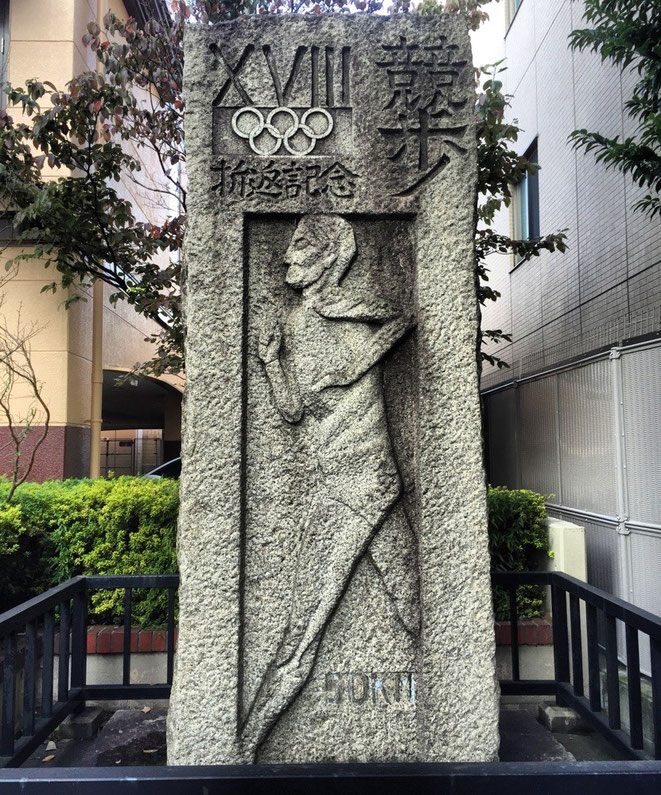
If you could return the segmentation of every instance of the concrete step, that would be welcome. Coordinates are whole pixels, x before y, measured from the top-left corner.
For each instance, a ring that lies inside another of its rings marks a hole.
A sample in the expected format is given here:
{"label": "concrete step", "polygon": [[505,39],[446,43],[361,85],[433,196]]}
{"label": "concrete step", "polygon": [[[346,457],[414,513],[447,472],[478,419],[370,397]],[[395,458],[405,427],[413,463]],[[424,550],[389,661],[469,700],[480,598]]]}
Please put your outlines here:
{"label": "concrete step", "polygon": [[99,707],[88,707],[82,713],[69,715],[59,727],[59,734],[66,739],[79,740],[91,740],[95,738],[104,720],[104,713]]}

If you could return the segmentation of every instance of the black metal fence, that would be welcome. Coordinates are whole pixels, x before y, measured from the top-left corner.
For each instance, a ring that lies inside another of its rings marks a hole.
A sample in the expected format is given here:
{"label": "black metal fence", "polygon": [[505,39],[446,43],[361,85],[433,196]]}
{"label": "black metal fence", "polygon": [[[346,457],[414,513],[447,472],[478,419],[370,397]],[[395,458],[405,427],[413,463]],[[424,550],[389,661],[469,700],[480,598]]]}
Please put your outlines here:
{"label": "black metal fence", "polygon": [[[175,623],[175,596],[179,581],[178,575],[81,576],[76,577],[0,615],[0,653],[2,657],[2,711],[0,721],[0,767],[15,767],[23,763],[39,745],[70,713],[83,710],[86,700],[143,699],[168,698],[172,681]],[[131,613],[132,591],[137,588],[168,589],[167,674],[165,683],[152,685],[130,684],[131,642]],[[124,589],[123,616],[123,669],[122,684],[87,685],[86,680],[88,599],[91,590]],[[56,641],[59,647],[55,655]]]}
{"label": "black metal fence", "polygon": [[424,763],[414,764],[276,765],[117,768],[0,770],[0,791],[5,795],[149,795],[412,795],[593,795],[622,795],[626,790],[633,795],[659,795],[661,784],[661,764],[657,762],[631,762],[442,764]]}
{"label": "black metal fence", "polygon": [[[144,699],[168,698],[171,686],[175,644],[175,603],[178,575],[77,577],[0,615],[0,652],[2,656],[2,711],[0,723],[0,768],[18,767],[69,714],[83,709],[87,700]],[[512,679],[500,681],[503,694],[554,696],[558,702],[575,708],[631,760],[661,759],[661,619],[567,575],[556,572],[493,573],[493,583],[509,591],[512,629]],[[376,765],[174,769],[131,768],[130,781],[125,771],[94,770],[82,771],[24,770],[18,775],[0,769],[0,784],[5,788],[22,781],[20,792],[129,792],[149,793],[282,792],[368,792],[376,789],[402,793],[413,785],[421,792],[483,793],[535,791],[549,793],[614,793],[625,785],[637,793],[661,792],[661,763],[643,761],[603,766],[554,764],[442,765],[380,766]],[[131,684],[131,618],[132,590],[140,588],[168,589],[166,681],[160,685]],[[101,589],[124,589],[122,684],[86,684],[87,612],[90,592]],[[528,583],[549,586],[552,597],[554,678],[543,681],[521,678],[516,589]],[[641,633],[650,639],[653,751],[644,753],[639,637]],[[622,728],[617,637],[619,621],[626,637],[629,731]],[[605,689],[602,685],[600,653],[605,659]]]}
{"label": "black metal fence", "polygon": [[[661,758],[661,618],[574,578],[558,572],[492,573],[492,583],[509,590],[512,645],[512,679],[500,682],[502,693],[512,695],[552,695],[561,704],[574,708],[597,730],[607,737],[625,757],[632,759]],[[554,680],[528,680],[520,678],[520,668],[516,596],[519,586],[531,584],[550,586],[552,603]],[[644,750],[639,639],[640,634],[649,637],[652,699],[651,721],[654,746],[648,755]],[[618,648],[618,621],[623,625],[626,641],[626,685],[630,731],[624,733],[622,726]],[[602,688],[600,657],[602,649],[606,660],[606,688]],[[582,627],[581,615],[585,615],[585,634]],[[600,641],[599,626],[604,630]],[[587,671],[583,668],[587,656]]]}

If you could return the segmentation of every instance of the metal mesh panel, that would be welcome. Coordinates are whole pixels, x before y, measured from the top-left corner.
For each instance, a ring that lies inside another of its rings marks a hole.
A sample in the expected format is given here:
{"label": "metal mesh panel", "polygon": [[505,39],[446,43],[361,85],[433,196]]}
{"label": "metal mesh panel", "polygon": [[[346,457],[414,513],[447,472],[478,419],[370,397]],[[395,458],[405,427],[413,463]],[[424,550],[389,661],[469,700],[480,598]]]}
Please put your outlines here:
{"label": "metal mesh panel", "polygon": [[492,393],[484,398],[488,420],[489,478],[491,484],[515,488],[517,484],[516,423],[516,390],[512,388]]}
{"label": "metal mesh panel", "polygon": [[627,463],[627,483],[630,519],[642,522],[661,523],[661,347],[623,353],[622,362],[626,459]]}
{"label": "metal mesh panel", "polygon": [[616,481],[611,383],[608,361],[597,361],[585,366],[558,374],[559,394],[559,427],[561,486],[563,502],[567,506],[609,515],[616,513]]}
{"label": "metal mesh panel", "polygon": [[[661,615],[661,533],[639,531],[633,528],[630,537],[633,593],[633,600],[636,605],[657,615]],[[650,663],[649,643],[646,636],[642,636],[640,644],[640,658],[641,670],[649,675]]]}
{"label": "metal mesh panel", "polygon": [[518,433],[520,461],[520,486],[548,495],[553,495],[554,502],[562,502],[559,479],[556,410],[556,375],[521,384],[519,388],[519,420]]}

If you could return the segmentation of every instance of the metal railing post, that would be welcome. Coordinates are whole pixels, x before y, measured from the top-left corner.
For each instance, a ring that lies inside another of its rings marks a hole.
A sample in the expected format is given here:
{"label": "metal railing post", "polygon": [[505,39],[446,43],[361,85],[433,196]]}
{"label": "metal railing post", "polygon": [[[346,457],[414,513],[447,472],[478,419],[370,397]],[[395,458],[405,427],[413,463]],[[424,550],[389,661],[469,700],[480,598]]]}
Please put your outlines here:
{"label": "metal railing post", "polygon": [[556,578],[552,575],[551,581],[552,603],[553,643],[554,664],[555,678],[557,682],[569,682],[570,678],[568,631],[566,593],[556,582]]}
{"label": "metal railing post", "polygon": [[80,588],[76,592],[73,599],[72,628],[71,639],[71,690],[78,690],[82,691],[80,703],[77,709],[81,711],[85,708],[84,690],[86,682],[87,628],[87,583],[83,581]]}
{"label": "metal railing post", "polygon": [[651,657],[652,691],[653,700],[652,713],[652,718],[654,738],[654,758],[658,760],[661,759],[661,639],[651,639],[650,647]]}
{"label": "metal railing post", "polygon": [[513,586],[509,590],[510,621],[511,627],[511,654],[512,676],[512,681],[520,681],[519,641],[518,636],[518,621],[517,598],[517,587]]}
{"label": "metal railing post", "polygon": [[0,756],[9,757],[13,755],[15,744],[14,734],[15,730],[15,682],[14,678],[17,642],[16,633],[11,632],[4,636],[3,650],[2,711],[0,726]]}

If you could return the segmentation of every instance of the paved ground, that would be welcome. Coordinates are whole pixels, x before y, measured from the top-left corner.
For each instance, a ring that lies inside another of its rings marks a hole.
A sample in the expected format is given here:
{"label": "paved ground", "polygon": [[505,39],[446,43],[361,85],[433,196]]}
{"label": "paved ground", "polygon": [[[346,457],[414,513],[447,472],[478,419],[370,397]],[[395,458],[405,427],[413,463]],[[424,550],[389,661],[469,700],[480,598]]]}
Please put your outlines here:
{"label": "paved ground", "polygon": [[[105,722],[95,740],[65,740],[58,731],[33,754],[22,767],[56,767],[164,765],[166,760],[165,745],[165,710],[139,706],[135,709],[122,710],[105,714]],[[559,760],[598,761],[617,760],[622,758],[601,735],[591,732],[567,734],[551,733],[538,722],[537,713],[542,699],[531,697],[502,699],[500,722],[501,740],[500,761],[548,761]]]}
{"label": "paved ground", "polygon": [[[586,729],[572,733],[549,732],[537,719],[540,704],[548,700],[548,695],[544,697],[511,697],[502,699],[500,723],[501,740],[500,757],[501,761],[538,761],[558,759],[564,759],[580,761],[617,761],[625,758],[599,733]],[[552,756],[554,749],[568,756]]]}

